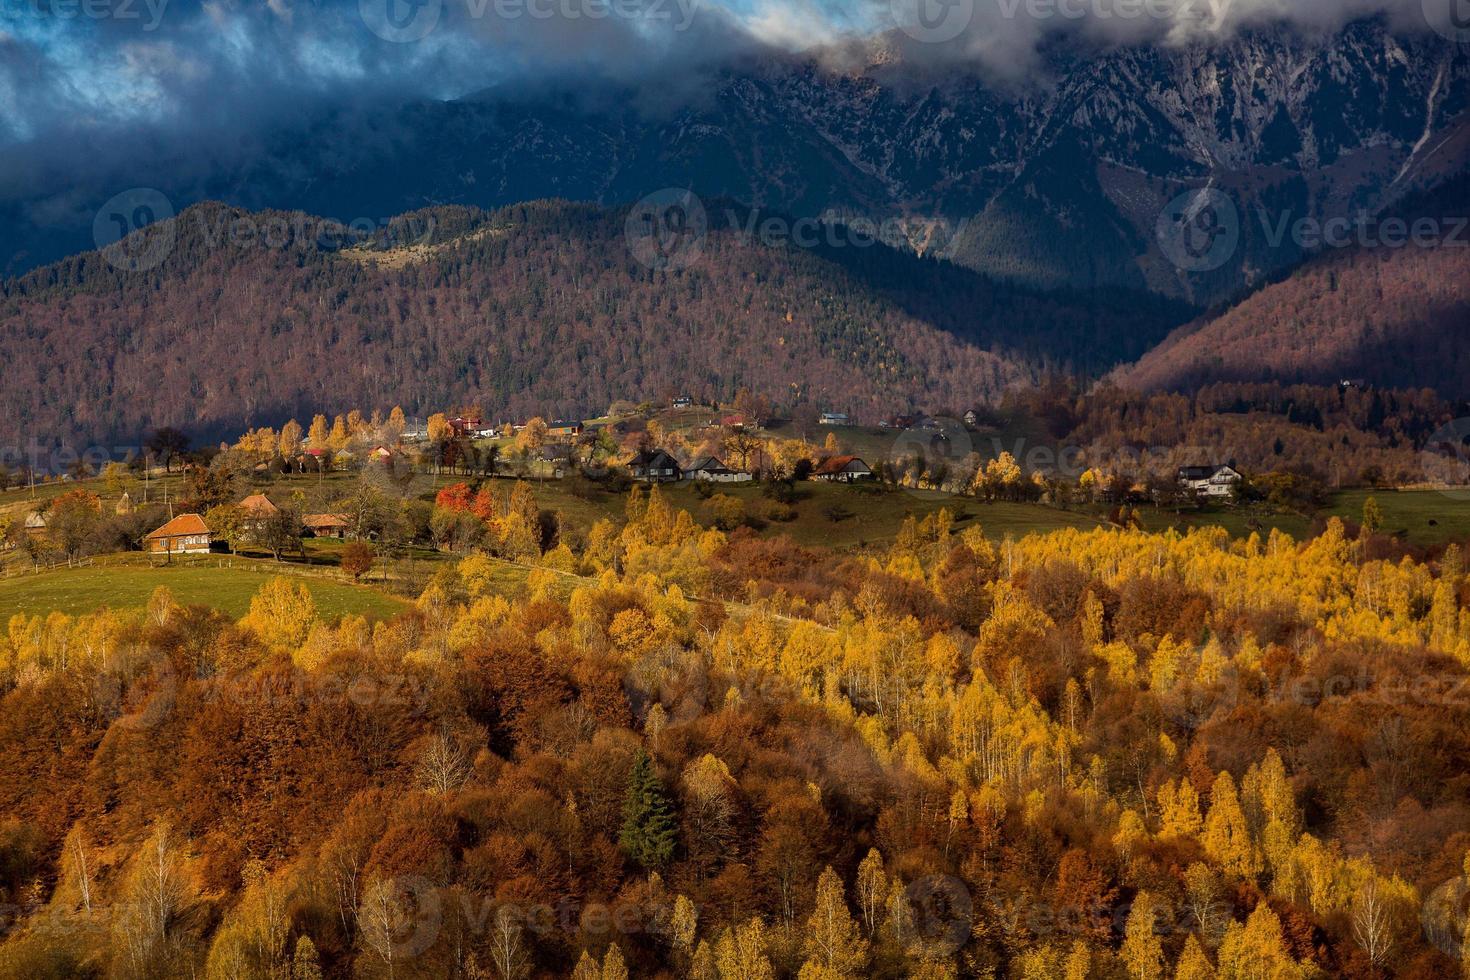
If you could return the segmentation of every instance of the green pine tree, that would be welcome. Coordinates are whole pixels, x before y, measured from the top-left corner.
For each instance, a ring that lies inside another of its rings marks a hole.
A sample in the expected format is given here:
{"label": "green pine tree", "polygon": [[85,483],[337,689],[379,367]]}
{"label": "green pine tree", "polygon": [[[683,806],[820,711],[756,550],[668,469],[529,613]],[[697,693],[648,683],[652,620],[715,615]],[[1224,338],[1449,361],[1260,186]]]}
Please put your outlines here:
{"label": "green pine tree", "polygon": [[639,749],[630,774],[623,807],[623,821],[619,837],[620,846],[631,859],[646,868],[662,867],[672,859],[677,838],[677,825],[671,801],[653,768],[652,761],[646,751]]}

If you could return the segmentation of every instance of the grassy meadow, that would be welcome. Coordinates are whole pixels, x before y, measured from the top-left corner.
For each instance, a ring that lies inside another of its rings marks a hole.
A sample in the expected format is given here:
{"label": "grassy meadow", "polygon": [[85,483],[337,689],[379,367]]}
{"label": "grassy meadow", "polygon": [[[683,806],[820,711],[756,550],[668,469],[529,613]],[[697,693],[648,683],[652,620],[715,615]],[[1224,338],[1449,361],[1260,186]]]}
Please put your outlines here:
{"label": "grassy meadow", "polygon": [[[238,618],[248,612],[251,598],[279,567],[270,562],[198,557],[177,559],[173,564],[152,566],[143,561],[98,561],[88,565],[0,579],[0,624],[15,614],[42,615],[55,610],[74,616],[105,607],[117,609],[142,608],[156,587],[167,586],[180,603],[206,605]],[[405,608],[405,601],[370,587],[305,575],[299,576],[312,595],[323,618],[330,620],[345,615],[360,615],[375,619],[388,618]]]}

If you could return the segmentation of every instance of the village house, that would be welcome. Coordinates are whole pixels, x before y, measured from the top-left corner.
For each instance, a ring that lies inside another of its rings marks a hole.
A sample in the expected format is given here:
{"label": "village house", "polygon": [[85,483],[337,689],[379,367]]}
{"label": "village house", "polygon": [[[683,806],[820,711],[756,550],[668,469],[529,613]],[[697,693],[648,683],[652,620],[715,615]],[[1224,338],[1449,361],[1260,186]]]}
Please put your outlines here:
{"label": "village house", "polygon": [[305,514],[302,519],[303,528],[314,538],[324,538],[345,539],[351,526],[351,522],[348,515],[333,513]]}
{"label": "village house", "polygon": [[827,457],[818,462],[811,475],[812,479],[833,482],[849,483],[873,478],[873,471],[860,457],[848,455]]}
{"label": "village house", "polygon": [[446,422],[456,435],[471,436],[483,426],[483,419],[477,415],[464,415],[447,419]]}
{"label": "village house", "polygon": [[711,456],[706,458],[686,472],[686,476],[697,481],[724,483],[748,482],[754,478],[750,472],[732,469],[725,465],[719,458]]}
{"label": "village house", "polygon": [[682,395],[675,398],[672,403],[672,408],[677,409],[684,409],[691,408],[694,403],[693,398],[687,395]]}
{"label": "village house", "polygon": [[33,536],[39,536],[45,534],[47,527],[46,517],[41,512],[33,512],[27,515],[24,524],[24,529],[27,534]]}
{"label": "village house", "polygon": [[580,435],[584,429],[580,422],[562,420],[558,420],[548,424],[547,431],[548,436],[563,438],[570,438]]}
{"label": "village house", "polygon": [[212,533],[199,514],[181,514],[149,534],[144,539],[145,550],[153,554],[208,554],[212,543]]}
{"label": "village house", "polygon": [[852,423],[850,416],[846,413],[840,412],[823,412],[819,419],[819,424],[823,426],[850,426]]}
{"label": "village house", "polygon": [[565,443],[552,443],[543,446],[535,452],[534,459],[540,464],[550,467],[553,478],[562,479],[572,464],[572,445]]}
{"label": "village house", "polygon": [[682,479],[682,471],[676,460],[664,450],[645,450],[638,453],[628,464],[628,469],[633,478],[649,483],[664,482],[676,482]]}
{"label": "village house", "polygon": [[1208,466],[1189,466],[1180,468],[1176,477],[1181,488],[1200,497],[1208,499],[1228,499],[1236,486],[1243,482],[1243,476],[1229,464],[1217,464]]}
{"label": "village house", "polygon": [[279,513],[279,509],[263,494],[256,493],[246,497],[237,505],[246,524],[253,526],[268,520]]}

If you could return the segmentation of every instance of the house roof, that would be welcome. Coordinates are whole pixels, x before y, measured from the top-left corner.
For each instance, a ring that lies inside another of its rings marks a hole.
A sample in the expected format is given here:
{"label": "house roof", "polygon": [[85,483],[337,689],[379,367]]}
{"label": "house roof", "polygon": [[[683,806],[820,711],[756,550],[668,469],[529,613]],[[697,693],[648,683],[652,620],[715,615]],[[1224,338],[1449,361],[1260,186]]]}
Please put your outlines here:
{"label": "house roof", "polygon": [[1207,480],[1223,472],[1236,473],[1233,467],[1226,464],[1217,464],[1205,466],[1189,466],[1181,467],[1178,472],[1178,478],[1188,480]]}
{"label": "house roof", "polygon": [[723,463],[718,457],[711,456],[702,460],[692,467],[690,472],[733,473],[735,472]]}
{"label": "house roof", "polygon": [[661,467],[671,466],[677,468],[677,461],[666,451],[659,449],[641,451],[629,462],[628,466]]}
{"label": "house roof", "polygon": [[870,469],[864,461],[859,457],[851,455],[829,457],[820,461],[812,472],[817,475],[833,475],[847,472],[853,464],[859,464],[865,471]]}
{"label": "house roof", "polygon": [[194,513],[187,513],[176,517],[146,536],[144,540],[150,540],[168,537],[206,534],[212,534],[201,516]]}
{"label": "house roof", "polygon": [[25,520],[25,527],[29,529],[36,529],[45,528],[47,525],[44,515],[38,512],[28,514]]}
{"label": "house roof", "polygon": [[280,511],[264,494],[257,493],[246,497],[238,505],[241,510],[252,516],[259,517],[269,517]]}
{"label": "house roof", "polygon": [[303,526],[311,529],[320,528],[347,527],[351,524],[348,515],[335,513],[305,514],[302,519]]}

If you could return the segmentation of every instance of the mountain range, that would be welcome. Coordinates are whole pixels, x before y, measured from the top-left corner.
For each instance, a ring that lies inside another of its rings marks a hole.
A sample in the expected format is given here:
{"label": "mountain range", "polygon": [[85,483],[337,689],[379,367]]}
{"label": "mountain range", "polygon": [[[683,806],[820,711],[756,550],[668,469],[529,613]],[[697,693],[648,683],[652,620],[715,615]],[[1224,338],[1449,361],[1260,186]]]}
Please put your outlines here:
{"label": "mountain range", "polygon": [[[1209,303],[1229,298],[1300,262],[1305,251],[1292,242],[1273,243],[1257,216],[1320,219],[1382,208],[1465,167],[1470,158],[1470,49],[1431,34],[1397,34],[1379,17],[1318,35],[1287,27],[1262,28],[1209,44],[1096,46],[1068,37],[1042,47],[1039,66],[1021,81],[919,64],[886,38],[804,56],[748,56],[697,78],[653,78],[638,86],[545,85],[454,100],[329,114],[305,127],[271,133],[239,163],[220,163],[203,178],[161,182],[156,175],[182,169],[154,163],[132,177],[163,192],[179,210],[198,199],[375,221],[424,207],[452,204],[489,208],[550,197],[620,206],[668,186],[794,215],[886,222],[891,244],[947,257],[972,270],[1036,287],[1117,285]],[[1206,186],[1224,192],[1239,210],[1240,244],[1218,268],[1180,270],[1158,245],[1158,216],[1179,193]],[[41,204],[17,202],[10,268],[17,271],[90,245],[91,214],[70,238],[33,218]]]}
{"label": "mountain range", "polygon": [[[295,415],[398,403],[419,412],[470,399],[510,414],[578,414],[679,389],[719,397],[748,386],[789,410],[842,408],[869,419],[904,409],[970,406],[1051,374],[1111,378],[1135,388],[1186,388],[1221,380],[1335,381],[1346,376],[1470,397],[1454,336],[1467,320],[1470,249],[1447,239],[1430,248],[1321,247],[1306,231],[1398,214],[1435,220],[1444,240],[1470,208],[1470,49],[1430,35],[1403,35],[1372,18],[1326,34],[1262,28],[1215,44],[1082,47],[1074,40],[1043,47],[1041,69],[1022,83],[912,64],[882,42],[806,57],[760,57],[726,65],[702,84],[575,92],[548,87],[319,118],[310,132],[278,131],[244,163],[223,164],[201,179],[152,180],[156,194],[180,215],[124,240],[126,250],[167,233],[163,260],[133,269],[87,247],[94,231],[38,219],[42,201],[11,202],[10,268],[28,270],[0,286],[0,438],[10,445],[39,432],[49,441],[132,440],[146,427],[179,423],[210,439]],[[697,261],[675,269],[641,264],[627,243],[629,202],[672,187],[691,193],[710,223]],[[824,220],[813,248],[749,235],[766,218],[787,229],[814,215]],[[356,220],[349,234],[320,236],[316,214]],[[1179,229],[1209,233],[1209,251],[1180,250]],[[881,228],[881,244],[851,246],[859,227]]]}

